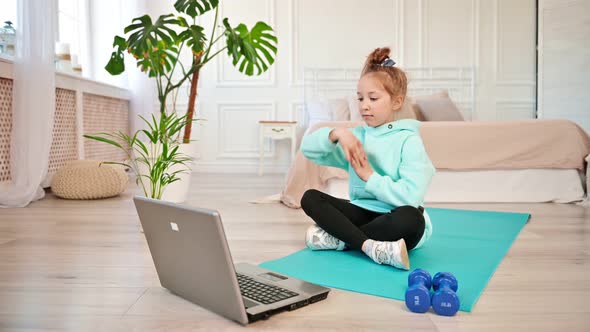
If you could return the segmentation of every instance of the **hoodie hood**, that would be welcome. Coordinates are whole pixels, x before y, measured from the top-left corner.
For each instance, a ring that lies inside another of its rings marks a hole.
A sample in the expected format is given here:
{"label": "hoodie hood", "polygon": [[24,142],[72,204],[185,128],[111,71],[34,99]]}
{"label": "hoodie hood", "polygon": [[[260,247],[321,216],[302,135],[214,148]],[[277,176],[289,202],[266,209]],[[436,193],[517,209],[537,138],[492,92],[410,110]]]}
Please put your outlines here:
{"label": "hoodie hood", "polygon": [[364,126],[365,132],[373,136],[381,136],[386,134],[390,134],[401,131],[406,130],[419,134],[420,122],[416,120],[412,119],[401,119],[386,123],[381,125],[377,127]]}

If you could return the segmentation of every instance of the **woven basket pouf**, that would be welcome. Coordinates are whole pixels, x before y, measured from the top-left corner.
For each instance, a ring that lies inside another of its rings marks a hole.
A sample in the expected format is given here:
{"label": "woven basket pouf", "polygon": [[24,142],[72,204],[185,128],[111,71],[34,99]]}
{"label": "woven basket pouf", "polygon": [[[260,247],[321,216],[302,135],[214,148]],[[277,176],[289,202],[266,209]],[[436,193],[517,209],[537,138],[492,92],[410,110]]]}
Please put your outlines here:
{"label": "woven basket pouf", "polygon": [[67,199],[77,199],[81,200],[90,199],[97,199],[111,197],[118,195],[127,189],[128,182],[128,178],[127,174],[122,166],[109,164],[105,164],[95,160],[76,160],[68,163],[58,169],[52,180],[51,187],[52,191],[56,196]]}

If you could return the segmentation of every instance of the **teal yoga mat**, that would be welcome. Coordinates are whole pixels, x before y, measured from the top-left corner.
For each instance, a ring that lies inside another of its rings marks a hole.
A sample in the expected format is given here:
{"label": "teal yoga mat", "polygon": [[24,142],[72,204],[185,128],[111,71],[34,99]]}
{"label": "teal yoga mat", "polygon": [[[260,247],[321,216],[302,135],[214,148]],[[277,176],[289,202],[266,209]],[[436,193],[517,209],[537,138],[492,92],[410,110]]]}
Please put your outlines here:
{"label": "teal yoga mat", "polygon": [[[411,269],[422,268],[428,270],[432,275],[440,271],[449,271],[457,277],[459,284],[458,295],[461,302],[460,310],[470,312],[483,291],[498,265],[529,218],[530,214],[429,208],[427,210],[433,225],[433,235],[423,247],[410,252]],[[264,268],[328,287],[336,288],[394,299],[403,300],[407,284],[407,279],[409,272],[374,263],[360,251],[312,251],[306,248],[288,256],[259,264]]]}

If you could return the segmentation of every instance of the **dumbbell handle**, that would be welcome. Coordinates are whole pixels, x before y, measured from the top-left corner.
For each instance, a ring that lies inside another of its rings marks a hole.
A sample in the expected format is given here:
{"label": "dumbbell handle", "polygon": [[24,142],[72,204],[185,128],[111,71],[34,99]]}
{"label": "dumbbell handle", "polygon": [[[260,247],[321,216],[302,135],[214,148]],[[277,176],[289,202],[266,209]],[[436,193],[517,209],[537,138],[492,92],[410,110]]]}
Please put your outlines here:
{"label": "dumbbell handle", "polygon": [[436,291],[440,290],[453,291],[453,292],[456,291],[451,288],[453,288],[451,285],[451,281],[445,278],[444,278],[439,281],[438,286]]}
{"label": "dumbbell handle", "polygon": [[431,287],[427,284],[431,283],[423,276],[415,276],[413,280],[414,282],[407,286],[420,285],[421,285],[428,289]]}
{"label": "dumbbell handle", "polygon": [[433,290],[436,291],[440,288],[442,288],[446,287],[450,289],[455,292],[458,290],[458,284],[456,278],[452,275],[448,273],[444,273],[438,274],[434,276],[433,283]]}
{"label": "dumbbell handle", "polygon": [[425,285],[423,286],[430,290],[432,283],[432,278],[428,272],[428,271],[421,269],[415,269],[408,277],[408,286],[411,286],[417,282],[420,284]]}

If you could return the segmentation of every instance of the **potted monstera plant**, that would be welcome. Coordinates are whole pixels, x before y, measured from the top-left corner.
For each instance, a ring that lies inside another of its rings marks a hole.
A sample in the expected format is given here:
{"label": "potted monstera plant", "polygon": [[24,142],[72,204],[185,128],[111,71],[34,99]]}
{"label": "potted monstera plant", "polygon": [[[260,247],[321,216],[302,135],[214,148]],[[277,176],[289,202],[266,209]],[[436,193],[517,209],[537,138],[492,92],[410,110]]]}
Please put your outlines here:
{"label": "potted monstera plant", "polygon": [[[146,122],[148,129],[141,130],[130,136],[120,133],[102,133],[84,136],[90,139],[98,140],[125,150],[129,151],[130,162],[124,164],[135,171],[140,185],[145,181],[144,191],[149,197],[179,202],[185,200],[189,188],[190,170],[190,159],[195,146],[191,141],[191,131],[194,118],[198,82],[200,70],[216,56],[225,51],[231,59],[233,65],[242,73],[249,76],[259,75],[267,71],[274,62],[277,51],[277,39],[272,28],[264,22],[258,22],[250,29],[244,24],[231,25],[229,18],[222,18],[222,24],[218,24],[219,16],[219,0],[178,0],[173,4],[177,13],[161,15],[154,21],[150,16],[144,15],[133,19],[131,24],[124,29],[125,36],[115,36],[113,44],[114,50],[105,68],[111,75],[119,75],[125,71],[124,57],[126,52],[134,57],[139,68],[155,81],[157,89],[160,113],[149,120],[141,118]],[[180,87],[190,83],[190,90],[187,110],[178,114],[175,103]],[[204,28],[196,24],[197,17],[209,12],[214,12],[214,22],[208,39]],[[190,64],[184,64],[179,60],[182,50],[190,50]]]}

